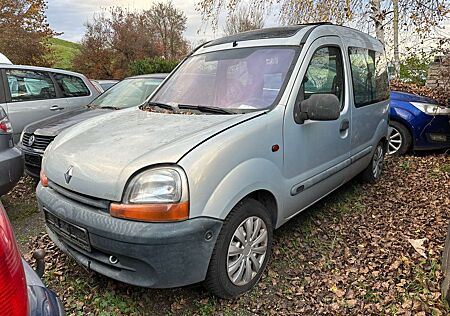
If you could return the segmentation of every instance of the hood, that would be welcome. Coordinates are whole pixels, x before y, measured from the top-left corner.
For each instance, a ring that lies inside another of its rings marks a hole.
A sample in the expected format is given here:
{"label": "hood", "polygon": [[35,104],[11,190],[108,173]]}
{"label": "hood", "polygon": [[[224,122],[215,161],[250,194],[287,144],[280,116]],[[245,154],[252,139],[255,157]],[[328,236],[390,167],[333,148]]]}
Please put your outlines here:
{"label": "hood", "polygon": [[[65,131],[57,137],[47,150],[44,157],[43,168],[48,178],[59,185],[76,192],[95,197],[115,201],[120,201],[126,184],[130,177],[136,172],[144,168],[158,164],[176,163],[195,146],[225,129],[262,114],[256,113],[229,115],[198,115],[170,114],[146,112],[136,108],[131,108],[99,116],[81,123]],[[72,177],[68,185],[63,175],[68,171],[72,166]]]}
{"label": "hood", "polygon": [[84,107],[73,111],[63,113],[46,118],[33,123],[29,125],[25,128],[25,133],[33,133],[37,135],[55,137],[62,131],[65,129],[83,121],[90,118],[113,111],[114,110],[108,109],[97,109]]}
{"label": "hood", "polygon": [[406,102],[418,102],[425,103],[436,104],[439,103],[435,100],[431,98],[414,94],[405,92],[395,91],[391,91],[390,96],[391,99],[394,100]]}

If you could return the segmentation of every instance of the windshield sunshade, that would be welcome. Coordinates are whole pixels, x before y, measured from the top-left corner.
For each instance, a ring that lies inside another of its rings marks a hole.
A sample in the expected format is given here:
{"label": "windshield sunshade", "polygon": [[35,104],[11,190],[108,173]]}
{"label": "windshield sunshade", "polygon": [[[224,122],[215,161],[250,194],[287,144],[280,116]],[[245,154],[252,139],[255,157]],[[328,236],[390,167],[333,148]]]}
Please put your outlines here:
{"label": "windshield sunshade", "polygon": [[181,105],[201,106],[235,110],[249,111],[266,109],[272,106],[280,95],[291,72],[297,50],[293,47],[257,47],[255,48],[244,48],[213,52],[192,56],[175,72],[158,92],[152,97],[152,101],[176,106]]}

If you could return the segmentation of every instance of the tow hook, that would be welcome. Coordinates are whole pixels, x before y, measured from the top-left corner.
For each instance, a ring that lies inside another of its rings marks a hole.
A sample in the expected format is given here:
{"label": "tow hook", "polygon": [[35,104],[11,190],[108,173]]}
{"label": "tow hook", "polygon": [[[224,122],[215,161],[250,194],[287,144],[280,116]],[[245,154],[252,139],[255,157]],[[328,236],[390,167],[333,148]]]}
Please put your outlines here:
{"label": "tow hook", "polygon": [[36,269],[35,271],[39,278],[42,278],[45,268],[45,250],[41,249],[38,249],[33,252],[33,257],[36,261]]}

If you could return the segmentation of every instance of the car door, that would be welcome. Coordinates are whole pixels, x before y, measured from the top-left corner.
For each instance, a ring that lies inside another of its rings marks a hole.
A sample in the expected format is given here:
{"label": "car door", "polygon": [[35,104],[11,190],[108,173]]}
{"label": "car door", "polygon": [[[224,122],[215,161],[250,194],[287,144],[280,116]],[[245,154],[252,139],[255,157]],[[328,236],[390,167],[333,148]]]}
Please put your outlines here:
{"label": "car door", "polygon": [[89,88],[87,83],[80,77],[74,75],[59,73],[53,73],[53,77],[57,83],[58,87],[61,91],[62,95],[66,100],[68,109],[70,110],[82,107],[87,105],[94,99],[99,95],[92,86],[92,92]]}
{"label": "car door", "polygon": [[386,61],[384,53],[364,48],[350,46],[348,50],[352,77],[353,101],[352,119],[354,123],[352,130],[352,154],[353,160],[362,159],[368,164],[371,158],[370,154],[374,150],[382,135],[378,135],[386,123],[389,101],[389,87]]}
{"label": "car door", "polygon": [[[288,218],[330,192],[344,182],[343,170],[350,164],[351,134],[351,116],[348,96],[346,68],[342,43],[339,37],[321,37],[314,41],[308,49],[302,66],[296,80],[284,118],[284,162],[283,171],[288,183],[289,197],[285,217]],[[314,94],[324,94],[336,94],[341,103],[340,117],[333,121],[317,121],[307,120],[302,124],[297,124],[294,120],[293,110],[295,103],[305,100]]]}
{"label": "car door", "polygon": [[45,71],[10,68],[4,69],[4,77],[6,88],[6,107],[14,132],[14,142],[18,142],[22,131],[25,126],[36,121],[61,112],[66,108],[66,102],[63,98],[59,98],[58,91],[49,73]]}

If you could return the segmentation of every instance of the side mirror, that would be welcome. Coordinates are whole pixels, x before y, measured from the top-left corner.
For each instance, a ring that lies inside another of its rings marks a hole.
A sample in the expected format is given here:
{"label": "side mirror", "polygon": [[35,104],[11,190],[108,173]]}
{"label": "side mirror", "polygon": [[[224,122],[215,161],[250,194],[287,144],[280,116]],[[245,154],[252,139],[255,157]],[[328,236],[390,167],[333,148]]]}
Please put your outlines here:
{"label": "side mirror", "polygon": [[339,99],[333,94],[312,94],[308,99],[303,101],[300,103],[295,105],[294,112],[294,119],[297,124],[303,124],[305,120],[329,121],[338,119],[340,115],[340,107],[341,105]]}

